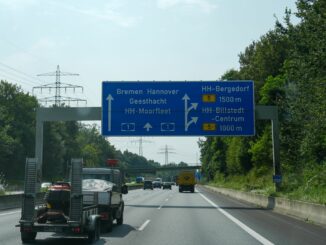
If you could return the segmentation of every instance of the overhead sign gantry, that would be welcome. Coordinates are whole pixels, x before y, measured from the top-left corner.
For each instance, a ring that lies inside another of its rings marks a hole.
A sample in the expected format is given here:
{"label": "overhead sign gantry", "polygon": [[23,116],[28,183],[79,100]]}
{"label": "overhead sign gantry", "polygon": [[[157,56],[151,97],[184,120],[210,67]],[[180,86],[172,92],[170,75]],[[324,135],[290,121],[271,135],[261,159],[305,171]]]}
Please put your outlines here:
{"label": "overhead sign gantry", "polygon": [[[38,181],[40,180],[43,158],[43,126],[46,121],[79,121],[102,120],[102,132],[104,136],[203,136],[212,135],[249,136],[255,134],[254,120],[270,120],[272,128],[274,179],[278,191],[280,185],[281,177],[279,131],[278,111],[277,106],[264,106],[260,105],[254,106],[254,89],[252,81],[213,81],[211,82],[103,82],[102,101],[102,107],[66,108],[68,107],[37,108],[36,115],[36,134],[35,157],[37,159]],[[155,94],[156,90],[161,91]]]}
{"label": "overhead sign gantry", "polygon": [[102,135],[109,136],[206,136],[210,135],[233,136],[249,136],[255,134],[254,119],[255,115],[254,100],[254,86],[253,81],[217,81],[175,82],[177,81],[145,82],[103,82],[102,87]]}

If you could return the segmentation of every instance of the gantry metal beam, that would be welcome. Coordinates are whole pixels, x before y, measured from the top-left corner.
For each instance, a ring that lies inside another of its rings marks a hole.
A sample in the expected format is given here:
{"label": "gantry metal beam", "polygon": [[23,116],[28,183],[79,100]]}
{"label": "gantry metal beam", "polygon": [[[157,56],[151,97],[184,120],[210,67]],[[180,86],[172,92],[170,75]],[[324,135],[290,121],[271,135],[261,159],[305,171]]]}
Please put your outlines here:
{"label": "gantry metal beam", "polygon": [[[57,107],[55,108],[38,108],[36,112],[36,139],[35,156],[37,159],[38,165],[39,175],[40,177],[42,172],[43,154],[43,126],[44,122],[53,121],[101,121],[101,107],[78,107],[74,108],[70,107]],[[267,120],[271,121],[272,129],[273,157],[274,175],[281,175],[280,153],[279,130],[278,110],[277,106],[265,106],[257,105],[255,108],[255,120]],[[280,189],[279,188],[279,184],[276,184],[276,190]]]}

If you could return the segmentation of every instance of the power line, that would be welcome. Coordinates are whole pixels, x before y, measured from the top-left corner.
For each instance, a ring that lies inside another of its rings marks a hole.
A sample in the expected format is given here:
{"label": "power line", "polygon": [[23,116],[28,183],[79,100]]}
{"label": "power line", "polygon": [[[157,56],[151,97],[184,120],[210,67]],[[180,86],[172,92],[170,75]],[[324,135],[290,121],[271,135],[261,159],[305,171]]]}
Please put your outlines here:
{"label": "power line", "polygon": [[137,140],[133,140],[129,142],[136,143],[138,143],[139,154],[137,155],[142,156],[143,156],[143,143],[152,143],[152,141],[146,140],[143,139],[143,137],[139,137],[139,139]]}
{"label": "power line", "polygon": [[80,74],[74,73],[64,72],[60,71],[60,68],[58,64],[55,72],[50,72],[37,75],[40,76],[55,76],[55,81],[56,82],[47,84],[40,86],[33,87],[33,93],[35,89],[36,90],[40,90],[42,94],[43,89],[44,90],[49,90],[50,93],[52,89],[55,89],[55,95],[53,96],[43,98],[39,99],[41,103],[42,102],[46,104],[49,103],[53,103],[57,106],[61,106],[63,102],[64,103],[68,103],[69,106],[71,102],[72,102],[77,104],[78,106],[80,102],[87,104],[87,101],[84,99],[69,97],[61,96],[61,91],[64,89],[65,93],[69,90],[73,90],[74,93],[77,89],[81,89],[83,93],[83,88],[82,86],[65,83],[61,83],[61,76],[77,76]]}
{"label": "power line", "polygon": [[[33,81],[32,83],[36,84],[41,85],[41,83],[42,81],[36,77],[34,77],[28,74],[17,69],[13,67],[8,65],[1,62],[0,61],[0,65],[7,68],[8,69],[9,69],[16,72],[17,73],[24,75],[25,77],[29,77],[30,80],[30,77]],[[39,82],[40,83],[34,82],[34,80],[38,80]]]}
{"label": "power line", "polygon": [[6,74],[12,77],[14,77],[18,79],[18,80],[22,80],[25,82],[21,82],[27,84],[30,86],[34,86],[35,84],[36,83],[31,80],[27,79],[20,75],[18,75],[10,71],[8,71],[1,68],[3,67],[0,67],[0,70],[1,72]]}
{"label": "power line", "polygon": [[160,154],[164,154],[165,156],[165,164],[166,166],[169,162],[169,154],[175,154],[177,153],[173,151],[175,150],[167,145],[165,145],[165,147],[160,149],[161,151],[157,153]]}
{"label": "power line", "polygon": [[6,74],[0,73],[0,74],[4,79],[9,81],[13,81],[18,84],[22,84],[28,86],[32,86],[29,84],[19,80],[16,78],[15,78],[12,76]]}

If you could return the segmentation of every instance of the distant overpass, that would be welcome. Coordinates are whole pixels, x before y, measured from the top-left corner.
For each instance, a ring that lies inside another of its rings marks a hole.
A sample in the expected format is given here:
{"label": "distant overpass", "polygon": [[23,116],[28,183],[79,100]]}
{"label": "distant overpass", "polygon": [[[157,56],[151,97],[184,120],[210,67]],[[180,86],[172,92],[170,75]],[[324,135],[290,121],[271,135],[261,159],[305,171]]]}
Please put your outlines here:
{"label": "distant overpass", "polygon": [[173,167],[170,166],[166,167],[162,166],[164,167],[153,167],[147,168],[129,168],[124,170],[125,173],[130,173],[128,174],[137,173],[155,173],[161,171],[181,170],[194,170],[199,169],[202,167],[200,166],[195,166]]}

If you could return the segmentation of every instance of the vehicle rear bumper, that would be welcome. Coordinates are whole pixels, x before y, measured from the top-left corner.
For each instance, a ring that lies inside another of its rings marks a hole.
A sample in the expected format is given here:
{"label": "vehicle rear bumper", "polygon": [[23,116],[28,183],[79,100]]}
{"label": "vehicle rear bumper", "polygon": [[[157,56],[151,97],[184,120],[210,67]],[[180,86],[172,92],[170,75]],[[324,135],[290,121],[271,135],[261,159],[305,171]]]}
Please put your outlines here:
{"label": "vehicle rear bumper", "polygon": [[86,231],[84,227],[83,227],[79,224],[73,223],[75,224],[37,224],[39,223],[33,224],[26,224],[22,223],[16,226],[20,227],[20,232],[51,232],[68,234],[75,235],[83,235]]}
{"label": "vehicle rear bumper", "polygon": [[194,185],[179,185],[179,189],[180,188],[183,190],[188,191],[192,191],[194,189]]}

